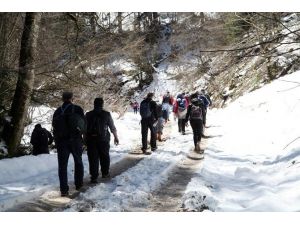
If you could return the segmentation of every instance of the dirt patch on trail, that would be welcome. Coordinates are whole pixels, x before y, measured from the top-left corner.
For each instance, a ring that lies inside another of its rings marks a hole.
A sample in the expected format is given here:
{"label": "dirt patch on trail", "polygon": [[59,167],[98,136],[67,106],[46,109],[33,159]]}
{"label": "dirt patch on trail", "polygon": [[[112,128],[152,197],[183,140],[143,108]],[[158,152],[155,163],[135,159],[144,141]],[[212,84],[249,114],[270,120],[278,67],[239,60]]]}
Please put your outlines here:
{"label": "dirt patch on trail", "polygon": [[[158,190],[152,193],[153,197],[151,201],[152,202],[150,206],[147,211],[166,212],[178,212],[183,211],[182,204],[181,200],[187,185],[191,180],[195,173],[202,165],[203,154],[199,155],[198,153],[194,153],[192,149],[191,151],[184,160],[177,165],[172,171],[166,183]],[[201,145],[202,149],[204,148],[206,140]]]}

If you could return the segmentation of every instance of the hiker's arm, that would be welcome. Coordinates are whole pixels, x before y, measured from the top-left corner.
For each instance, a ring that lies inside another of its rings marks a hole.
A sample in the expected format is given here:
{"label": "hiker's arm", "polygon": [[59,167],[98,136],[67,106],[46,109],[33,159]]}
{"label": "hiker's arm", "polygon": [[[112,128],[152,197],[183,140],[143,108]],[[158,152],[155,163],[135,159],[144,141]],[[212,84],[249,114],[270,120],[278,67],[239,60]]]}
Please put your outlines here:
{"label": "hiker's arm", "polygon": [[158,120],[157,109],[156,111],[157,106],[156,102],[153,101],[149,104],[151,104],[151,109],[152,107],[151,111],[153,112],[153,117],[154,115],[155,120]]}
{"label": "hiker's arm", "polygon": [[118,138],[117,131],[112,118],[110,113],[109,112],[108,119],[108,125],[110,130],[114,136],[114,142],[117,146],[119,144],[119,140]]}
{"label": "hiker's arm", "polygon": [[50,133],[47,129],[48,137],[48,145],[51,145],[53,142],[53,137],[51,133],[51,131]]}
{"label": "hiker's arm", "polygon": [[190,105],[187,110],[187,113],[185,119],[185,123],[187,123],[188,122],[191,110],[191,109]]}

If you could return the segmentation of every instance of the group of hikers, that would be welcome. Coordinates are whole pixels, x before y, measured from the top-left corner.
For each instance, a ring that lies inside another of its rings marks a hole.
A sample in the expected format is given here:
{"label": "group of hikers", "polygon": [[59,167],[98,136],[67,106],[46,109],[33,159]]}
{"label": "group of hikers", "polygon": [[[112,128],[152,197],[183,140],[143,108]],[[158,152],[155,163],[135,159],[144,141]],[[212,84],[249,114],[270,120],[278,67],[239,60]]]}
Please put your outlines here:
{"label": "group of hikers", "polygon": [[[58,172],[60,184],[60,188],[61,196],[68,196],[69,194],[68,178],[67,173],[68,162],[70,154],[73,156],[75,169],[74,172],[74,179],[76,190],[82,189],[83,183],[84,169],[82,159],[83,147],[83,143],[85,143],[87,147],[87,152],[89,164],[89,170],[91,178],[90,183],[97,183],[99,174],[99,163],[100,161],[102,178],[109,178],[110,157],[109,153],[110,145],[110,131],[114,136],[114,142],[117,146],[119,142],[116,128],[110,112],[103,109],[104,103],[103,98],[96,98],[94,101],[94,110],[87,112],[84,116],[84,111],[80,106],[73,104],[73,92],[64,92],[62,96],[63,104],[55,110],[52,121],[54,141],[57,149],[58,167]],[[45,153],[49,153],[48,144],[51,144],[53,139],[51,133],[44,128],[38,123],[32,133],[31,142],[33,145],[33,154],[35,155]]]}
{"label": "group of hikers", "polygon": [[178,121],[178,131],[183,135],[185,135],[185,127],[188,126],[188,121],[189,121],[193,131],[193,137],[195,149],[196,152],[201,152],[200,145],[201,137],[204,137],[204,129],[206,125],[206,116],[208,107],[212,104],[211,100],[208,94],[202,88],[201,92],[196,91],[195,93],[191,94],[183,92],[178,94],[175,100],[168,91],[163,97],[161,104],[153,100],[154,98],[154,93],[148,93],[147,97],[140,104],[141,125],[142,139],[142,150],[144,154],[150,154],[147,150],[147,146],[148,128],[150,131],[150,141],[151,151],[157,150],[156,140],[163,141],[162,137],[164,124],[169,121],[169,115],[171,107],[175,117]]}
{"label": "group of hikers", "polygon": [[[64,92],[62,95],[63,104],[55,110],[52,121],[53,135],[39,124],[36,125],[31,136],[31,143],[33,146],[33,155],[44,154],[49,154],[48,146],[52,143],[54,138],[57,151],[58,165],[58,171],[61,196],[68,196],[69,192],[67,167],[70,154],[73,156],[75,169],[74,172],[74,179],[76,190],[80,190],[83,185],[84,168],[82,160],[83,144],[87,145],[87,152],[89,164],[90,182],[97,183],[99,175],[99,161],[102,178],[110,178],[110,157],[109,153],[110,145],[110,132],[114,137],[114,142],[117,146],[119,142],[116,128],[110,112],[103,109],[104,103],[103,98],[95,98],[94,103],[94,109],[88,112],[84,116],[84,111],[80,106],[73,104],[73,92]],[[187,93],[180,93],[175,100],[168,91],[164,96],[161,103],[153,101],[154,93],[148,93],[146,98],[139,105],[136,100],[132,105],[135,114],[139,110],[141,117],[142,153],[147,155],[152,153],[147,151],[147,145],[148,129],[150,129],[151,137],[150,141],[151,151],[157,150],[156,140],[163,141],[162,135],[164,124],[169,121],[169,117],[170,109],[173,108],[174,115],[178,118],[178,128],[180,133],[185,134],[185,127],[189,120],[193,131],[194,137],[195,151],[201,151],[199,146],[203,132],[203,128],[206,122],[206,114],[207,108],[211,103],[209,96],[197,92],[191,95]]]}

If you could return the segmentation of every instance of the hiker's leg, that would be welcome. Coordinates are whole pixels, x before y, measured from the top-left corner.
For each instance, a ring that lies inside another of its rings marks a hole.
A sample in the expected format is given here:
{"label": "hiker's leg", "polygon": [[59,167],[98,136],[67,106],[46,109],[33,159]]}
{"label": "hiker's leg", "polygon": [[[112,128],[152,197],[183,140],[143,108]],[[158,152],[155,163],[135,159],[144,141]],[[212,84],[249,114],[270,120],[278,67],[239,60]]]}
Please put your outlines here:
{"label": "hiker's leg", "polygon": [[141,122],[141,126],[142,142],[142,149],[145,150],[147,149],[147,142],[148,130],[148,126],[147,121],[146,119],[142,119]]}
{"label": "hiker's leg", "polygon": [[109,174],[110,161],[110,157],[109,152],[110,146],[109,142],[105,141],[107,142],[100,142],[99,145],[99,150],[100,160],[102,176],[105,175]]}
{"label": "hiker's leg", "polygon": [[67,171],[69,155],[70,155],[70,150],[68,145],[66,141],[59,141],[61,142],[57,143],[57,148],[58,166],[58,172],[60,184],[60,189],[61,193],[65,193],[69,191],[68,180]]}
{"label": "hiker's leg", "polygon": [[149,128],[151,133],[151,137],[150,142],[151,148],[156,148],[156,131],[154,127],[153,126],[153,122],[150,120],[149,119],[148,126]]}
{"label": "hiker's leg", "polygon": [[76,140],[72,140],[71,144],[72,148],[72,156],[73,154],[75,168],[74,177],[75,186],[78,187],[82,186],[83,184],[84,168],[82,160],[82,151],[83,153],[82,143],[81,139],[74,139]]}
{"label": "hiker's leg", "polygon": [[89,163],[89,169],[91,177],[91,180],[94,180],[98,178],[99,174],[99,152],[97,148],[97,146],[95,140],[90,140],[87,144],[87,152]]}

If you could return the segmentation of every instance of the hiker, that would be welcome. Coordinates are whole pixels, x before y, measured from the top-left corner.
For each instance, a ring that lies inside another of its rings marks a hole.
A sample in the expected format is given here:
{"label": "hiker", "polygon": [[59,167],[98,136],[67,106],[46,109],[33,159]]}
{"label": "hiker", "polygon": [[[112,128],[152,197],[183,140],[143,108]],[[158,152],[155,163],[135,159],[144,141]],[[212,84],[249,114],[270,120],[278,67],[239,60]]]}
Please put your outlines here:
{"label": "hiker", "polygon": [[165,120],[165,122],[169,121],[169,116],[170,106],[174,105],[173,104],[173,100],[172,96],[171,96],[169,91],[167,91],[167,93],[163,96],[162,103],[163,116]]}
{"label": "hiker", "polygon": [[154,94],[152,93],[148,93],[147,97],[140,103],[140,107],[141,123],[142,144],[142,150],[144,154],[150,154],[146,151],[147,149],[147,143],[148,129],[150,129],[151,135],[150,144],[151,148],[151,152],[157,150],[156,139],[156,132],[153,125],[158,119],[157,112],[156,107],[157,109],[157,105],[156,102],[152,100],[154,96]]}
{"label": "hiker", "polygon": [[32,154],[36,156],[36,155],[43,154],[49,154],[48,144],[49,145],[51,145],[53,141],[53,137],[51,133],[47,130],[44,128],[42,128],[41,124],[36,124],[34,129],[31,135],[31,140],[30,142],[33,146],[33,150]]}
{"label": "hiker", "polygon": [[158,120],[157,123],[153,124],[156,126],[154,126],[156,130],[156,139],[161,142],[165,140],[162,137],[164,125],[164,121],[165,121],[163,117],[162,106],[162,104],[159,104],[157,101],[157,108],[156,108]]}
{"label": "hiker", "polygon": [[134,114],[137,114],[139,107],[139,105],[137,101],[135,101],[132,105],[133,111],[134,109]]}
{"label": "hiker", "polygon": [[109,170],[110,166],[110,157],[109,153],[110,145],[110,133],[108,127],[114,136],[114,142],[117,146],[119,144],[119,140],[117,135],[117,131],[112,118],[111,113],[103,109],[104,102],[103,98],[96,98],[94,101],[94,109],[86,113],[87,129],[87,133],[85,138],[87,146],[87,151],[89,163],[89,167],[91,178],[91,183],[97,183],[97,179],[99,175],[99,160],[101,168],[102,178],[109,178],[110,176]]}
{"label": "hiker", "polygon": [[68,196],[69,190],[67,172],[68,163],[69,155],[72,154],[74,161],[75,167],[74,178],[76,190],[80,190],[83,184],[84,166],[83,168],[82,155],[83,149],[82,136],[85,132],[86,126],[83,109],[79,106],[72,103],[73,101],[73,92],[64,92],[62,96],[63,103],[62,106],[58,107],[54,113],[52,122],[54,138],[57,149],[58,163],[58,170],[60,185],[61,196]]}
{"label": "hiker", "polygon": [[185,121],[188,105],[189,107],[189,102],[187,97],[186,99],[185,93],[182,93],[178,95],[177,98],[176,102],[175,102],[173,111],[176,119],[177,116],[178,120],[178,129],[179,133],[182,133],[182,135],[185,135],[185,128],[186,124]]}
{"label": "hiker", "polygon": [[202,107],[201,105],[203,104],[199,98],[197,93],[191,95],[191,103],[188,107],[186,116],[185,121],[186,124],[190,119],[190,124],[192,128],[193,132],[193,136],[195,149],[196,152],[200,152],[200,143],[202,134],[203,126],[203,118]]}
{"label": "hiker", "polygon": [[200,93],[198,91],[197,94],[198,92],[198,97],[203,103],[202,107],[203,113],[203,125],[205,128],[206,124],[206,119],[207,109],[211,103],[210,98],[208,97],[206,97],[205,91],[203,88]]}

